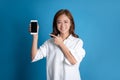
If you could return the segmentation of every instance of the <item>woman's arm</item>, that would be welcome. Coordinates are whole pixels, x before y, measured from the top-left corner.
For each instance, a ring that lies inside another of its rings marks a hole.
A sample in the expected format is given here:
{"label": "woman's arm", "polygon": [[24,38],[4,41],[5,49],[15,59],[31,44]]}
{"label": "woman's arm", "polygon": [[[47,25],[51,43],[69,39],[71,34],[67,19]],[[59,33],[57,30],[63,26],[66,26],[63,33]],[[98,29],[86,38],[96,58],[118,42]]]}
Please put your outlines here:
{"label": "woman's arm", "polygon": [[[32,61],[37,53],[37,49],[38,51],[37,47],[38,41],[38,35],[39,29],[39,25],[37,23],[37,34],[32,34],[33,38],[32,43],[31,56]],[[31,34],[31,24],[29,24],[29,31]]]}
{"label": "woman's arm", "polygon": [[54,40],[54,43],[60,47],[64,55],[68,60],[72,65],[73,63],[73,65],[77,63],[77,61],[74,57],[66,46],[63,42],[63,39],[61,37],[53,35],[53,34],[49,34],[52,36],[53,36]]}
{"label": "woman's arm", "polygon": [[31,59],[33,60],[37,52],[37,48],[38,40],[38,34],[34,35],[33,36],[32,46],[31,53]]}
{"label": "woman's arm", "polygon": [[65,56],[70,62],[70,63],[74,65],[75,64],[78,62],[76,60],[69,50],[65,45],[66,44],[62,43],[59,45]]}

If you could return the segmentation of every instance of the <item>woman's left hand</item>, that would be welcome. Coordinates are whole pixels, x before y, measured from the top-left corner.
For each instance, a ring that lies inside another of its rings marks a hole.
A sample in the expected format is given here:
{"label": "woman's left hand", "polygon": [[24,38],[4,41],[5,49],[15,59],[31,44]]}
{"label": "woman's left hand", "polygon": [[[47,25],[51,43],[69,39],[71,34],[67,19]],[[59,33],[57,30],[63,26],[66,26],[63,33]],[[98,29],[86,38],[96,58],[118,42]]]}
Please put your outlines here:
{"label": "woman's left hand", "polygon": [[63,39],[59,36],[56,36],[52,34],[50,34],[54,39],[54,43],[59,46],[63,43]]}

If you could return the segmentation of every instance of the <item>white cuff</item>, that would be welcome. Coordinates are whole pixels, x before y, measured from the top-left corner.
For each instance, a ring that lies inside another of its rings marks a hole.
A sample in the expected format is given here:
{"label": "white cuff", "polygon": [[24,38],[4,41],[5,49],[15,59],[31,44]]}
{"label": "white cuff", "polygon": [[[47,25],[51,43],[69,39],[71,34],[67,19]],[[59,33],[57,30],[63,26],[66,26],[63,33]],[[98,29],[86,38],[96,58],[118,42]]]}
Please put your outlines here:
{"label": "white cuff", "polygon": [[40,50],[38,50],[34,58],[31,62],[35,62],[43,58],[43,55],[38,51]]}

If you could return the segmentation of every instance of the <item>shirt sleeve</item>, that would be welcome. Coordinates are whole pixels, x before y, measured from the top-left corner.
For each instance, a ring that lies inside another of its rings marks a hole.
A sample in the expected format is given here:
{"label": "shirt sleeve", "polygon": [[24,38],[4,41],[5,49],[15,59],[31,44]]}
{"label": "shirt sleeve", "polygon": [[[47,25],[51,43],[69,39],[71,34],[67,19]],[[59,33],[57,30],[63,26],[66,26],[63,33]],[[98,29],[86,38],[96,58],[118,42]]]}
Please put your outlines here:
{"label": "shirt sleeve", "polygon": [[48,42],[47,41],[41,46],[40,46],[33,60],[31,61],[34,62],[35,62],[43,58],[44,56],[45,58],[48,51]]}
{"label": "shirt sleeve", "polygon": [[[76,60],[78,64],[79,63],[80,63],[84,57],[85,55],[85,50],[83,48],[83,41],[81,40],[79,40],[76,44],[74,48],[70,48],[68,47],[69,50]],[[69,64],[67,65],[73,65],[67,60],[69,59],[65,58],[65,63]]]}

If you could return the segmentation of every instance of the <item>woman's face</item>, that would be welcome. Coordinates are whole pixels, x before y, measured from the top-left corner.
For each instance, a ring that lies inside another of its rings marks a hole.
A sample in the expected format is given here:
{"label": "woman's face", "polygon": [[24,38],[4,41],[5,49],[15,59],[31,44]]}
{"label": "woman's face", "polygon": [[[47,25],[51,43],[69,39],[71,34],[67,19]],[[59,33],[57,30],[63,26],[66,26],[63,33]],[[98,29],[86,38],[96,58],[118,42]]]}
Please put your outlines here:
{"label": "woman's face", "polygon": [[71,25],[70,19],[64,14],[62,15],[60,15],[57,20],[57,28],[60,32],[61,35],[61,33],[64,34],[69,34],[69,30]]}

